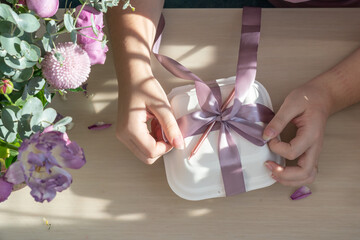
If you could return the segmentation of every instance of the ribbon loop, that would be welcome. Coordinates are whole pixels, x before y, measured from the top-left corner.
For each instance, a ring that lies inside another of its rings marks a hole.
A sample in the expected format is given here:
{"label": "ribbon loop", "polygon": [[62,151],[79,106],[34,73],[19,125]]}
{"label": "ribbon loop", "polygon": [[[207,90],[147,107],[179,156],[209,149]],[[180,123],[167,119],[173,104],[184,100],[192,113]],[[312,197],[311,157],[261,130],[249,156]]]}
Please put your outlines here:
{"label": "ribbon loop", "polygon": [[184,137],[192,136],[200,134],[204,132],[208,125],[216,121],[212,131],[219,130],[218,147],[219,158],[224,186],[226,195],[233,195],[246,191],[245,183],[240,155],[231,132],[239,134],[246,139],[256,145],[261,146],[267,143],[262,138],[263,127],[258,124],[258,122],[268,123],[272,118],[274,114],[270,109],[263,105],[259,104],[242,104],[248,91],[254,82],[256,73],[257,61],[257,53],[260,36],[261,8],[243,8],[242,27],[235,84],[235,93],[233,106],[221,111],[221,93],[218,86],[214,86],[210,87],[197,76],[178,62],[168,57],[159,54],[159,48],[161,40],[161,34],[164,28],[165,23],[163,15],[161,16],[153,49],[154,55],[163,66],[175,76],[185,79],[194,81],[196,90],[197,97],[201,110],[190,113],[177,119],[179,127]]}

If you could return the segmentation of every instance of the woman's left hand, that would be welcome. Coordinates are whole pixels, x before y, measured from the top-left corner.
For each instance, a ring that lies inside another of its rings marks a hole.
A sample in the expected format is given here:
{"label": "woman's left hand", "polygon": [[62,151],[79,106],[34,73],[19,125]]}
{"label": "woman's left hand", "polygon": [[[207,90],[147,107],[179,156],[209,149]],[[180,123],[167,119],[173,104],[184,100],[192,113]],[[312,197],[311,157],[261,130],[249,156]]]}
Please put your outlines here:
{"label": "woman's left hand", "polygon": [[[327,119],[330,113],[331,100],[326,91],[322,86],[318,86],[316,82],[312,81],[294,90],[287,96],[279,110],[275,116],[265,129],[263,136],[265,140],[270,140],[268,144],[271,150],[276,153],[287,159],[292,160],[298,159],[297,166],[289,166],[284,168],[272,161],[268,161],[264,164],[272,171],[272,177],[277,181],[284,185],[291,186],[298,186],[308,184],[314,181],[318,171],[318,159],[322,148],[324,131]],[[297,128],[296,136],[288,143],[280,141],[277,137],[291,121]]]}

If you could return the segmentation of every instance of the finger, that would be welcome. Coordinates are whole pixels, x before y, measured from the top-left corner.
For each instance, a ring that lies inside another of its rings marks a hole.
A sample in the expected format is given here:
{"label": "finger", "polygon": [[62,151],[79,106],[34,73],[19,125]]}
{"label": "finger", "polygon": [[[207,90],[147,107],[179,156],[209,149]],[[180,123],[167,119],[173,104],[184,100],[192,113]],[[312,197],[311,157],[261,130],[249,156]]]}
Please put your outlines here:
{"label": "finger", "polygon": [[[162,141],[156,141],[150,134],[145,123],[140,124],[142,125],[137,126],[137,128],[132,130],[132,135],[131,133],[130,138],[134,144],[135,144],[145,157],[145,162],[149,160],[146,159],[157,159],[171,149],[173,147],[169,144]],[[147,162],[151,164],[153,162]]]}
{"label": "finger", "polygon": [[[138,158],[146,164],[152,164],[159,158],[164,154],[168,152],[172,149],[172,146],[162,141],[163,142],[157,142],[158,145],[163,145],[165,146],[165,150],[164,151],[160,150],[160,153],[156,153],[156,151],[153,152],[154,155],[149,154],[145,152],[144,151],[133,139],[130,139],[129,144],[130,147],[137,158]],[[160,148],[164,148],[162,147],[157,147]]]}
{"label": "finger", "polygon": [[301,185],[305,183],[309,183],[314,180],[317,172],[317,161],[316,161],[318,154],[317,145],[311,148],[300,157],[298,162],[298,166],[289,166],[284,168],[276,163],[271,161],[267,161],[265,165],[272,171],[272,175],[274,179],[281,183],[285,185],[289,185],[294,186]]}
{"label": "finger", "polygon": [[306,130],[304,126],[303,128],[299,128],[296,134],[295,138],[292,139],[289,143],[280,141],[278,138],[271,139],[268,143],[269,148],[275,153],[285,158],[290,160],[294,160],[304,153],[305,152],[313,145],[314,141],[314,134],[315,130],[310,127],[309,126]]}
{"label": "finger", "polygon": [[182,135],[175,118],[169,107],[151,107],[149,106],[150,109],[155,116],[158,120],[167,138],[172,145],[173,146],[178,149],[184,149],[184,141]]}
{"label": "finger", "polygon": [[265,140],[269,140],[274,138],[278,136],[290,121],[294,118],[301,113],[301,111],[297,105],[293,105],[289,103],[285,99],[285,101],[273,118],[265,128],[263,134],[263,139]]}

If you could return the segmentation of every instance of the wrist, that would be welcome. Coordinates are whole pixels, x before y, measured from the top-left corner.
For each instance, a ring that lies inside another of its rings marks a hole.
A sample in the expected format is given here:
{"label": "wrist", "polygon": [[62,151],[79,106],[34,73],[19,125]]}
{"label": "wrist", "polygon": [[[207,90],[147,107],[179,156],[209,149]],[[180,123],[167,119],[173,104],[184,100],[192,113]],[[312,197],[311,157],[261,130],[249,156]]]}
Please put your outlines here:
{"label": "wrist", "polygon": [[335,107],[335,100],[331,90],[324,80],[321,76],[319,76],[314,79],[306,84],[308,88],[312,91],[317,103],[315,103],[319,106],[319,110],[327,117],[331,115],[331,114],[335,112],[334,105]]}

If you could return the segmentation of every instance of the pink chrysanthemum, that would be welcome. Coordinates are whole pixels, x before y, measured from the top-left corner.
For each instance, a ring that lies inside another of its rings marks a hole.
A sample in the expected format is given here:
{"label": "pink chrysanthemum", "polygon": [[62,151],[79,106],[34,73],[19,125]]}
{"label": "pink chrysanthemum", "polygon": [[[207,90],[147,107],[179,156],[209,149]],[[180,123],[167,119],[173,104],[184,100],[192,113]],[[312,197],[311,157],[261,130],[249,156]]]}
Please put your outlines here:
{"label": "pink chrysanthemum", "polygon": [[[88,54],[80,47],[70,42],[60,43],[56,44],[56,49],[53,49],[52,52],[46,54],[42,63],[42,68],[44,76],[51,85],[57,89],[71,89],[76,88],[86,81],[89,75],[90,71],[90,60]],[[56,54],[58,54],[58,58],[57,59]],[[61,56],[59,57],[59,53]]]}

